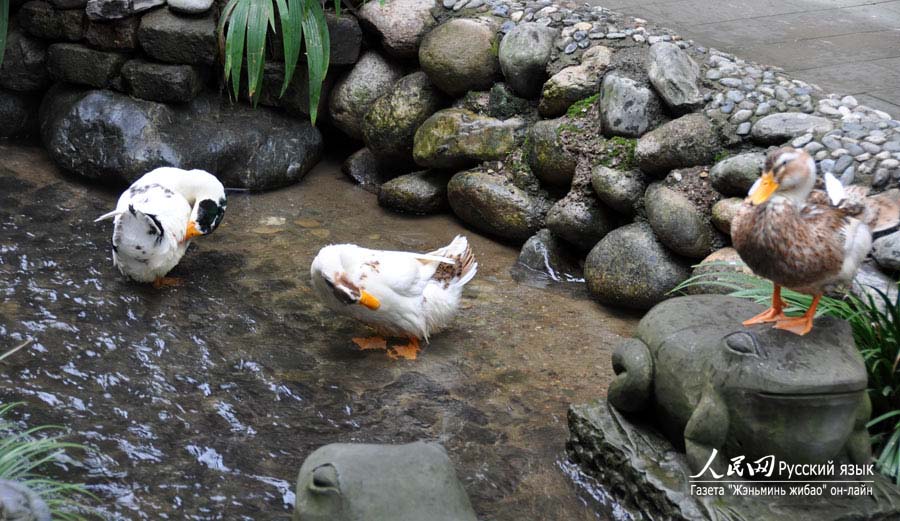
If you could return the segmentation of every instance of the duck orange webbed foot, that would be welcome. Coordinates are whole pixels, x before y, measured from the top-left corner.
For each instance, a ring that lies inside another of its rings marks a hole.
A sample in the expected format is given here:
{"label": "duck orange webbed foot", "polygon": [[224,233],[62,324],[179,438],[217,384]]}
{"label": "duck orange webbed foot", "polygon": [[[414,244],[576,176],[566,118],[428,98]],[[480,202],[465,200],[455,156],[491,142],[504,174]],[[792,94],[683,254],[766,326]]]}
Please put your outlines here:
{"label": "duck orange webbed foot", "polygon": [[352,342],[356,344],[362,351],[371,350],[387,350],[387,343],[384,338],[377,336],[365,338],[358,337],[352,338]]}
{"label": "duck orange webbed foot", "polygon": [[178,287],[184,285],[184,280],[180,278],[174,277],[157,277],[152,284],[155,289],[160,289],[164,287]]}
{"label": "duck orange webbed foot", "polygon": [[396,360],[402,358],[408,360],[415,360],[419,351],[421,351],[420,345],[418,339],[414,337],[410,337],[408,344],[394,346],[387,350],[387,354],[391,359]]}
{"label": "duck orange webbed foot", "polygon": [[785,330],[793,333],[797,335],[802,336],[810,332],[813,325],[813,318],[810,316],[804,315],[799,317],[787,318],[783,320],[779,320],[774,327],[777,329]]}
{"label": "duck orange webbed foot", "polygon": [[802,336],[810,332],[812,328],[817,307],[822,295],[816,295],[813,300],[809,308],[804,315],[798,317],[788,318],[778,321],[774,327],[778,329],[789,331],[797,335]]}
{"label": "duck orange webbed foot", "polygon": [[745,326],[760,324],[765,323],[775,322],[788,318],[784,315],[783,311],[787,304],[781,299],[781,287],[775,284],[773,292],[771,307],[765,311],[741,323]]}
{"label": "duck orange webbed foot", "polygon": [[773,307],[741,323],[745,326],[774,322],[778,322],[788,318],[783,312],[783,308],[779,309]]}

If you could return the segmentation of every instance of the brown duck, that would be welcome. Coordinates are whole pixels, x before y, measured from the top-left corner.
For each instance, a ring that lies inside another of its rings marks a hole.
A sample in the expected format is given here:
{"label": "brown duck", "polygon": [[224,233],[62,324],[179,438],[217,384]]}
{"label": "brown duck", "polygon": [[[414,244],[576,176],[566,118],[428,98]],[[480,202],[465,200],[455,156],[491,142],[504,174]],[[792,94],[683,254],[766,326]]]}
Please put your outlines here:
{"label": "brown duck", "polygon": [[[776,327],[803,336],[811,330],[818,302],[824,293],[843,290],[850,284],[871,248],[873,230],[880,231],[895,226],[900,219],[896,191],[867,198],[867,189],[857,186],[845,188],[830,173],[825,176],[825,191],[816,190],[816,165],[809,153],[786,146],[768,154],[763,174],[752,188],[731,225],[733,244],[743,261],[758,275],[773,281],[774,288],[771,308],[742,323],[746,326],[774,322]],[[801,317],[787,317],[783,312],[786,305],[781,298],[781,286],[813,296],[812,304]]]}

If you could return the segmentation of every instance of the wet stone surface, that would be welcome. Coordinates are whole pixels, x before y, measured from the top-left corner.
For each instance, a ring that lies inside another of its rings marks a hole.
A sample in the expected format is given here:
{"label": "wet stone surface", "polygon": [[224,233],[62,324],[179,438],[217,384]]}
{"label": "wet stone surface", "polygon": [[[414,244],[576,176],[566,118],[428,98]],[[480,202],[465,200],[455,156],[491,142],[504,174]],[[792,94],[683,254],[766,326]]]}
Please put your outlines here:
{"label": "wet stone surface", "polygon": [[[82,465],[69,468],[64,477],[87,481],[109,519],[289,520],[295,480],[302,461],[320,445],[337,442],[402,443],[423,439],[443,443],[481,520],[542,519],[590,520],[608,518],[603,509],[570,480],[571,468],[564,460],[567,406],[604,395],[611,376],[610,350],[637,325],[634,315],[617,315],[588,300],[513,282],[509,273],[518,252],[468,231],[448,216],[414,218],[390,214],[376,206],[375,197],[344,178],[334,162],[324,162],[297,186],[263,194],[231,193],[226,220],[213,236],[195,242],[172,275],[184,279],[181,286],[158,291],[126,281],[111,264],[108,226],[91,221],[112,207],[119,191],[89,186],[57,172],[40,150],[0,145],[0,344],[6,349],[31,336],[35,344],[6,360],[0,379],[0,401],[26,401],[18,416],[30,425],[48,423],[69,426],[72,440],[92,449]],[[354,241],[379,248],[427,250],[445,243],[457,233],[467,233],[479,260],[479,275],[467,288],[455,326],[435,338],[415,362],[393,362],[381,353],[357,351],[349,338],[368,334],[362,326],[331,314],[313,298],[308,283],[309,261],[325,244]]]}

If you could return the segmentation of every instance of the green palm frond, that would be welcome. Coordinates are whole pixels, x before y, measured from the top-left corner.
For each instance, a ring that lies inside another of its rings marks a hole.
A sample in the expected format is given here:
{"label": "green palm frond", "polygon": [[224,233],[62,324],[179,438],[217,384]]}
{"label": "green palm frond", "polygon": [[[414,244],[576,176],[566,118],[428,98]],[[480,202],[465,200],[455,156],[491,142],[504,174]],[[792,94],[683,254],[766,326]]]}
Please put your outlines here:
{"label": "green palm frond", "polygon": [[2,66],[5,51],[9,21],[10,0],[0,0],[0,66]]}
{"label": "green palm frond", "polygon": [[318,104],[321,94],[321,88],[329,67],[330,53],[330,43],[328,27],[321,5],[317,0],[306,0],[306,8],[302,23],[304,40],[306,45],[309,87],[310,119],[314,125],[317,115]]}
{"label": "green palm frond", "polygon": [[[230,81],[231,91],[236,99],[241,95],[242,65],[246,61],[247,92],[254,106],[258,103],[262,88],[265,66],[266,39],[270,30],[277,35],[279,27],[284,56],[284,77],[279,96],[284,95],[293,79],[304,43],[308,70],[310,119],[315,125],[322,86],[329,67],[330,49],[329,31],[322,4],[317,0],[229,0],[221,15],[218,27],[218,33],[220,54],[224,62],[224,72],[226,84]],[[340,2],[336,2],[336,14],[340,13]],[[276,25],[276,12],[279,21]]]}

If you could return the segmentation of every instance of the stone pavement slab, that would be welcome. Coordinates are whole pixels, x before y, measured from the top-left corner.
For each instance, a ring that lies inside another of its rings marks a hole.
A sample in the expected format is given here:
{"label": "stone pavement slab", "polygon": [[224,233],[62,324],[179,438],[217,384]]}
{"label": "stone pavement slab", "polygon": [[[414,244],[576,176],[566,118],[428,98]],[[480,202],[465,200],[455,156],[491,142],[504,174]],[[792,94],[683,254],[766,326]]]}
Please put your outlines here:
{"label": "stone pavement slab", "polygon": [[782,67],[795,78],[817,84],[826,91],[854,95],[861,102],[896,116],[900,115],[900,0],[588,0],[593,4],[645,19],[676,30],[685,38],[758,62]]}

